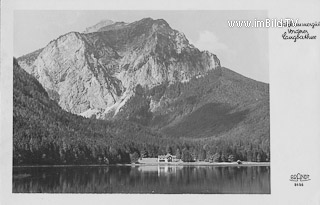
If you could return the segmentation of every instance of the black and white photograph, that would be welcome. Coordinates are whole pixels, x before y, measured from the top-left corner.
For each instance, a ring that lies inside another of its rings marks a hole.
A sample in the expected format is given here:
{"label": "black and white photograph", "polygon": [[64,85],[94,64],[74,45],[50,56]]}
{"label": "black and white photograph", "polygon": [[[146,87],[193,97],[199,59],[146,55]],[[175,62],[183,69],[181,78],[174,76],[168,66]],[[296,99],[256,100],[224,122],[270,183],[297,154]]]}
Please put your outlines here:
{"label": "black and white photograph", "polygon": [[310,4],[293,1],[298,7],[286,9],[286,1],[256,4],[243,0],[232,5],[208,1],[164,2],[139,0],[130,2],[125,0],[113,1],[85,0],[60,2],[32,0],[28,3],[18,0],[3,3],[1,9],[1,147],[1,190],[0,204],[83,204],[104,202],[114,204],[210,203],[227,204],[320,204],[319,170],[320,100],[319,40],[320,30],[320,2],[309,0]]}
{"label": "black and white photograph", "polygon": [[[218,194],[270,194],[270,134],[267,30],[263,28],[235,30],[226,23],[229,17],[266,16],[266,11],[110,11],[16,11],[14,21],[14,51],[18,57],[13,60],[13,192],[68,193],[103,193]],[[87,21],[100,17],[107,17],[80,32],[71,30],[51,40],[44,47],[23,55],[18,54],[36,46],[56,33],[71,29],[72,25],[81,26]],[[224,66],[223,58],[231,68]],[[248,73],[251,78],[239,73]],[[237,68],[239,72],[234,71],[233,66]]]}

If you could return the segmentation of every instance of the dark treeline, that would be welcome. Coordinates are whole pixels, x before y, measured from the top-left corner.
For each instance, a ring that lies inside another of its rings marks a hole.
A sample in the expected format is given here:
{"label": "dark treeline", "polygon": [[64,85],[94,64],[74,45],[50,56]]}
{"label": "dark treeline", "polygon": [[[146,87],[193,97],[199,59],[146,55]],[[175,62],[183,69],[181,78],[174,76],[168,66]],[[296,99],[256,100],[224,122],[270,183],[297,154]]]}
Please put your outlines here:
{"label": "dark treeline", "polygon": [[127,163],[136,162],[139,157],[156,157],[160,154],[170,153],[176,155],[184,161],[202,160],[213,161],[234,161],[238,159],[248,161],[270,161],[269,141],[258,141],[256,142],[227,139],[222,139],[194,141],[168,138],[148,128],[126,121],[109,121],[93,119],[89,119],[69,113],[61,109],[58,104],[49,98],[47,93],[38,81],[19,67],[14,59],[13,76],[13,160],[13,165],[68,164],[104,164]]}

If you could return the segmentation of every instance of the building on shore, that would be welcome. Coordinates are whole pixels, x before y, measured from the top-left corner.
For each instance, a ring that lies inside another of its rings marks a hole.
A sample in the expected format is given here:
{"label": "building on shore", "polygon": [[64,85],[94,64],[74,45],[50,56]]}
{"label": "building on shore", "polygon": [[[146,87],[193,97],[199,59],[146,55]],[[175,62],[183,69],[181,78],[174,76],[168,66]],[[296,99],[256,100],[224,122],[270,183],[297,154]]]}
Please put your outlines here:
{"label": "building on shore", "polygon": [[167,163],[172,162],[176,162],[177,160],[176,156],[169,154],[165,154],[167,155],[159,155],[158,158],[158,162],[162,162]]}

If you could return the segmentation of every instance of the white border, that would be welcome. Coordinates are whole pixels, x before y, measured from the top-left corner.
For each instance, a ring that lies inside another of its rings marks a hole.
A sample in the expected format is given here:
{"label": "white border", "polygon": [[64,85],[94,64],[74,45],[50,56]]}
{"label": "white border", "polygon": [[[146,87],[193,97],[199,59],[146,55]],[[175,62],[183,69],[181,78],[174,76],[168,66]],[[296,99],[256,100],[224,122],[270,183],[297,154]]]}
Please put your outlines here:
{"label": "white border", "polygon": [[[298,1],[275,1],[250,1],[246,0],[228,1],[223,2],[210,0],[199,0],[195,1],[187,0],[163,0],[159,1],[149,0],[68,0],[61,1],[55,0],[21,0],[9,1],[2,1],[1,24],[1,141],[0,157],[1,163],[0,188],[0,204],[80,204],[97,203],[126,204],[162,204],[166,203],[173,204],[198,204],[202,203],[211,204],[307,204],[320,204],[320,148],[320,59],[320,27],[312,30],[313,34],[319,36],[313,41],[300,41],[296,43],[282,40],[281,35],[285,29],[269,29],[269,53],[271,129],[271,195],[164,195],[88,194],[12,194],[12,94],[13,10],[102,10],[223,10],[268,10],[270,18],[298,18],[302,22],[309,22],[320,21],[320,1],[316,0]],[[289,176],[298,172],[309,173],[311,180],[303,187],[294,187],[289,180]]]}

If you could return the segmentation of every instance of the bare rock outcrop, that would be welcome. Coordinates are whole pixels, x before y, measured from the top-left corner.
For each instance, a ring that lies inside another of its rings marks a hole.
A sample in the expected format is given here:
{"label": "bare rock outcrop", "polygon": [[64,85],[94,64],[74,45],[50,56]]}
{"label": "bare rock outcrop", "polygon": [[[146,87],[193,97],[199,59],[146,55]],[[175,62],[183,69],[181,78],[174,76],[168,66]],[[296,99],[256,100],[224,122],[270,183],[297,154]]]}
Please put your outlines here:
{"label": "bare rock outcrop", "polygon": [[[111,118],[116,116],[137,93],[137,86],[142,89],[142,93],[157,86],[165,84],[172,84],[178,82],[188,82],[191,78],[205,76],[209,71],[220,68],[220,61],[215,55],[207,51],[200,51],[189,43],[184,34],[171,28],[167,22],[161,19],[157,20],[148,18],[128,24],[122,22],[116,23],[109,21],[101,22],[94,26],[87,29],[85,33],[70,32],[50,42],[46,47],[26,56],[20,57],[18,60],[21,67],[37,78],[49,94],[50,98],[54,99],[64,109],[70,112],[88,117],[94,116],[98,118]],[[151,100],[150,104],[154,110],[160,105]],[[144,95],[145,100],[151,97]]]}

